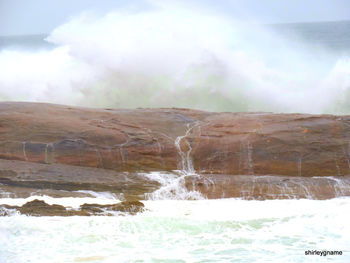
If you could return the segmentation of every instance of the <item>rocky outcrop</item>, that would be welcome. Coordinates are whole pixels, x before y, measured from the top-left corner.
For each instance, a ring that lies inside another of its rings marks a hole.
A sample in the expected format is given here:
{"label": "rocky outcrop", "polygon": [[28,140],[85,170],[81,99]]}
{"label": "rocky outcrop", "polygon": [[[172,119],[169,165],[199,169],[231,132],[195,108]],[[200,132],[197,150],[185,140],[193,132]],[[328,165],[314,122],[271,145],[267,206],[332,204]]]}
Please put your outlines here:
{"label": "rocky outcrop", "polygon": [[[86,195],[78,190],[108,191],[125,197],[129,201],[141,200],[147,194],[160,187],[160,184],[140,175],[138,172],[184,170],[190,171],[194,169],[202,177],[191,182],[187,187],[199,190],[210,198],[242,196],[243,192],[247,193],[243,186],[255,184],[255,190],[249,189],[252,198],[277,198],[276,196],[294,196],[305,197],[307,193],[295,185],[318,185],[314,197],[319,199],[332,197],[336,190],[330,176],[345,182],[350,171],[350,116],[256,113],[214,113],[185,109],[92,109],[37,103],[11,103],[1,102],[0,107],[0,190],[3,196],[16,192],[16,196],[29,196],[33,191],[40,194],[50,193],[50,195],[65,196],[64,191],[77,196]],[[283,186],[290,189],[288,193],[282,194],[280,190]],[[263,179],[262,175],[274,176],[273,179]],[[348,191],[343,191],[341,195],[349,195]],[[324,177],[316,182],[314,177]],[[205,184],[209,178],[213,184]]]}
{"label": "rocky outcrop", "polygon": [[350,116],[288,114],[273,114],[261,113],[241,114],[223,113],[209,116],[205,120],[205,124],[201,126],[197,134],[192,134],[193,146],[192,154],[194,163],[197,170],[202,170],[208,173],[263,175],[269,174],[295,176],[341,176],[349,174],[350,164],[349,158],[350,152]]}
{"label": "rocky outcrop", "polygon": [[144,198],[145,193],[150,193],[159,188],[160,184],[139,174],[133,173],[122,173],[111,170],[56,164],[40,164],[20,161],[6,160],[0,160],[0,197],[17,197],[26,198],[32,195],[48,195],[54,197],[94,197],[89,191],[102,192],[108,192],[114,194],[119,198],[123,200],[138,200]]}
{"label": "rocky outcrop", "polygon": [[108,169],[112,169],[116,171],[165,170],[177,169],[178,154],[174,144],[176,137],[186,132],[186,124],[194,122],[200,113],[191,111],[186,114],[181,110],[105,110],[87,109],[45,104],[21,103],[0,103],[0,159],[18,160],[36,163],[53,164],[61,164]]}
{"label": "rocky outcrop", "polygon": [[267,175],[263,176],[247,175],[236,175],[208,174],[210,175],[203,174],[199,176],[190,176],[186,177],[186,186],[189,191],[199,191],[204,197],[209,199],[226,198],[240,198],[248,200],[286,199],[316,199],[320,200],[346,196],[350,196],[350,176],[334,177],[309,177],[287,176]]}
{"label": "rocky outcrop", "polygon": [[81,211],[87,212],[90,214],[95,214],[102,213],[105,211],[116,211],[123,212],[131,214],[135,214],[144,211],[144,205],[142,202],[138,201],[124,201],[119,203],[110,205],[92,204],[84,204],[80,207]]}
{"label": "rocky outcrop", "polygon": [[104,215],[114,215],[110,212],[121,212],[131,214],[133,215],[144,211],[144,204],[138,201],[125,201],[110,205],[90,204],[84,204],[79,207],[79,209],[66,209],[64,206],[55,204],[50,205],[43,201],[35,199],[35,200],[28,202],[21,206],[0,205],[0,216],[7,216],[16,211],[17,211],[21,214],[31,216],[81,216]]}
{"label": "rocky outcrop", "polygon": [[191,146],[190,156],[197,172],[220,174],[270,174],[296,176],[341,176],[349,173],[350,165],[350,116],[294,114],[246,113],[211,113],[185,109],[136,109],[132,110],[90,109],[35,103],[0,103],[0,159],[17,160],[36,163],[53,164],[61,164],[108,169],[119,171],[140,171],[181,169],[181,157],[174,143],[177,137],[187,135],[181,142],[181,150],[187,152]]}

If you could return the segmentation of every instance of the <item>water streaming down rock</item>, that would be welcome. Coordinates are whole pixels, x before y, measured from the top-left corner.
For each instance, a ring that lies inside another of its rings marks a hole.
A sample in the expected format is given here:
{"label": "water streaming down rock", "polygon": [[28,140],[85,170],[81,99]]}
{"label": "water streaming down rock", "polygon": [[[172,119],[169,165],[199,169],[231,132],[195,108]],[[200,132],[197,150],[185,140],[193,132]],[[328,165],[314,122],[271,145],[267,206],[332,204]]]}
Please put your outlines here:
{"label": "water streaming down rock", "polygon": [[[248,175],[217,175],[213,174],[212,176],[197,174],[194,168],[191,157],[192,147],[188,140],[188,137],[196,126],[200,128],[199,121],[192,124],[187,124],[187,130],[185,135],[176,137],[175,144],[181,158],[181,170],[178,171],[181,176],[168,177],[161,184],[166,187],[161,189],[164,191],[176,192],[175,198],[184,199],[197,199],[199,194],[201,198],[230,198],[234,197],[248,200],[285,199],[298,199],[302,198],[309,199],[323,199],[341,197],[350,195],[350,176],[339,176],[339,167],[335,158],[338,177],[311,177],[309,178],[301,177],[302,161],[301,154],[298,160],[298,174],[294,176],[259,175],[255,175],[254,171],[253,146],[249,139],[241,143],[240,158],[240,162],[247,167]],[[220,177],[227,177],[224,181],[216,179]],[[175,191],[176,187],[181,190]]]}
{"label": "water streaming down rock", "polygon": [[28,197],[31,193],[60,196],[76,196],[76,192],[62,192],[67,191],[90,190],[98,192],[108,191],[132,200],[150,199],[182,199],[215,198],[232,197],[250,199],[296,198],[310,198],[323,199],[349,195],[348,186],[349,164],[350,116],[290,114],[250,113],[214,113],[185,109],[138,109],[132,110],[88,109],[46,104],[24,103],[0,103],[0,189],[4,196]]}
{"label": "water streaming down rock", "polygon": [[[198,121],[193,124],[189,123],[185,126],[187,126],[186,134],[182,136],[178,136],[175,141],[175,145],[181,158],[181,164],[180,171],[185,174],[188,175],[192,175],[196,174],[192,161],[190,154],[191,154],[192,148],[191,144],[188,142],[187,138],[190,133],[198,124]],[[185,143],[185,146],[181,145]],[[182,149],[185,148],[184,150]]]}
{"label": "water streaming down rock", "polygon": [[196,200],[204,198],[200,192],[196,190],[189,190],[186,186],[186,178],[189,177],[193,178],[196,177],[201,177],[196,172],[193,166],[191,155],[192,147],[190,143],[187,138],[193,129],[198,126],[198,122],[193,123],[188,123],[186,126],[186,131],[185,135],[179,136],[175,139],[174,144],[177,150],[180,157],[180,170],[176,170],[171,173],[154,172],[143,175],[150,179],[156,181],[161,184],[161,188],[152,193],[146,193],[145,195],[146,199],[157,200],[173,199],[178,200]]}
{"label": "water streaming down rock", "polygon": [[266,175],[221,175],[203,174],[199,177],[186,177],[186,187],[190,190],[195,190],[201,192],[203,196],[210,199],[217,198],[239,198],[247,200],[285,199],[327,199],[348,196],[350,196],[350,176],[336,177],[309,177]]}
{"label": "water streaming down rock", "polygon": [[[161,184],[161,188],[152,193],[146,193],[144,198],[154,200],[164,200],[168,199],[177,200],[194,200],[208,198],[212,199],[221,198],[238,198],[248,200],[287,199],[325,199],[346,196],[350,195],[350,176],[334,177],[313,177],[307,178],[303,177],[299,174],[295,176],[258,175],[254,175],[253,147],[249,140],[240,144],[242,145],[240,154],[242,159],[240,163],[248,169],[249,175],[234,175],[202,174],[196,173],[192,162],[191,155],[192,147],[188,138],[195,127],[200,127],[198,122],[192,123],[186,125],[187,129],[185,134],[176,138],[175,143],[180,159],[179,164],[180,170],[176,170],[172,172],[154,172],[142,175]],[[301,158],[297,165],[301,165]]]}

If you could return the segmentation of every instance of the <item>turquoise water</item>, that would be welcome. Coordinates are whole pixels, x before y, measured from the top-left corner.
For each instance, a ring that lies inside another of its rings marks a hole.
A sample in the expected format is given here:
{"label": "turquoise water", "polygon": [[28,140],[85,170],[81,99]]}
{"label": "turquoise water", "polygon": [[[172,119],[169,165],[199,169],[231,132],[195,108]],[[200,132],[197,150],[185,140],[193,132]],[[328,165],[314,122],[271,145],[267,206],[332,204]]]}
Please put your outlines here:
{"label": "turquoise water", "polygon": [[[31,217],[16,215],[0,218],[0,261],[5,263],[10,262],[350,262],[350,212],[350,198],[338,198],[336,199],[319,201],[315,200],[292,200],[246,201],[234,199],[183,201],[145,201],[147,212],[135,216],[97,217]],[[305,256],[305,250],[343,250],[343,256]]]}

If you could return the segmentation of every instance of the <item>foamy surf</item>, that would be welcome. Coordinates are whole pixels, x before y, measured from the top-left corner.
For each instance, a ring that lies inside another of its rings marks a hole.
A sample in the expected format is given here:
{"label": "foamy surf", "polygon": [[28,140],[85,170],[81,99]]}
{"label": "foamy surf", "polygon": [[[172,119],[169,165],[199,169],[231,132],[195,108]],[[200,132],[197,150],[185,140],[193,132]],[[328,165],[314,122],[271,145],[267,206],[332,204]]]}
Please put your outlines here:
{"label": "foamy surf", "polygon": [[[203,200],[190,201],[186,200],[145,201],[147,211],[135,216],[113,217],[51,217],[47,218],[20,216],[4,217],[0,218],[0,245],[2,249],[0,254],[1,262],[161,262],[330,262],[346,262],[350,260],[349,220],[350,214],[344,212],[350,210],[350,198],[338,198],[329,200],[284,200],[250,201],[231,199]],[[339,256],[305,256],[305,250],[342,250],[343,254]]]}
{"label": "foamy surf", "polygon": [[145,199],[152,200],[198,200],[206,198],[198,191],[192,190],[188,190],[185,184],[185,177],[190,175],[183,171],[174,171],[173,173],[151,172],[143,175],[151,180],[158,181],[161,185],[161,187],[155,191],[151,193],[145,193]]}
{"label": "foamy surf", "polygon": [[44,195],[34,195],[27,198],[0,198],[0,205],[21,206],[25,204],[34,200],[41,200],[50,205],[56,204],[61,205],[68,208],[78,208],[82,205],[86,203],[87,204],[97,204],[106,205],[118,203],[119,201],[116,196],[110,193],[98,193],[91,191],[87,192],[93,192],[97,197],[67,197],[55,198],[50,196]]}

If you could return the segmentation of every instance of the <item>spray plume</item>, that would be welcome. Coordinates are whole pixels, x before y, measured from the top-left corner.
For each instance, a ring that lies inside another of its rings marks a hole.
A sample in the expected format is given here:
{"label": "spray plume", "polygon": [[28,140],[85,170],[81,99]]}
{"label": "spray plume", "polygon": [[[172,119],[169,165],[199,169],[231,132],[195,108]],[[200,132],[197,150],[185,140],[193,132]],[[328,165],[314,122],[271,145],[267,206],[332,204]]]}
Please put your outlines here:
{"label": "spray plume", "polygon": [[350,90],[350,60],[345,57],[341,58],[316,46],[282,37],[268,27],[250,23],[243,23],[229,18],[211,14],[192,12],[178,6],[167,7],[161,6],[150,10],[134,13],[119,11],[111,12],[101,17],[94,17],[83,14],[56,28],[46,39],[57,47],[51,50],[32,52],[16,50],[1,50],[0,55],[0,100],[7,100],[46,102],[95,107],[184,107],[215,111],[258,111],[328,113],[350,113],[350,104],[345,100]]}

